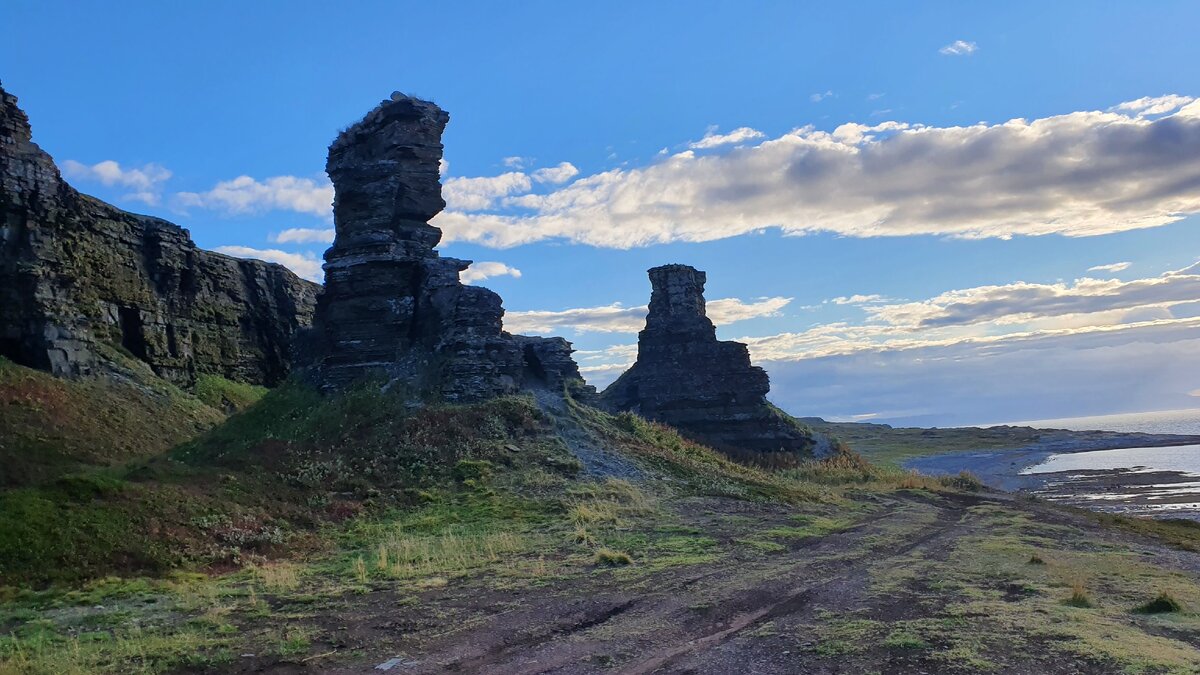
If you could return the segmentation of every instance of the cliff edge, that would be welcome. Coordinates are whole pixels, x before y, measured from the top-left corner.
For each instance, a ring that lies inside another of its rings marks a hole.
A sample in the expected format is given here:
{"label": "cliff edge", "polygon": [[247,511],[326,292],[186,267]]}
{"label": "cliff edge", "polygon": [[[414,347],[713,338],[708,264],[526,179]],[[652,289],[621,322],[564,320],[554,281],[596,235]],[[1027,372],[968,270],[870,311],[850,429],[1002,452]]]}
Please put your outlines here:
{"label": "cliff edge", "polygon": [[310,323],[320,286],[301,279],[281,265],[235,258],[197,248],[186,229],[161,219],[133,214],[76,191],[63,180],[51,157],[34,143],[28,119],[12,95],[0,88],[0,354],[18,363],[67,377],[98,375],[120,371],[121,352],[147,363],[158,375],[180,386],[191,387],[199,375],[210,374],[248,383],[272,385],[284,378],[290,369],[292,340],[298,329]]}

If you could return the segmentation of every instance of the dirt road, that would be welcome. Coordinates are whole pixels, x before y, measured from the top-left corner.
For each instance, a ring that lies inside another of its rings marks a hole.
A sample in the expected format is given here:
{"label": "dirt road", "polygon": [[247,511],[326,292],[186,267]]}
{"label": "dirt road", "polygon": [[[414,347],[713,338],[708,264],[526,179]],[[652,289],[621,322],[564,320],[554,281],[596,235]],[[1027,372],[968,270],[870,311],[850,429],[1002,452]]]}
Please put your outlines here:
{"label": "dirt road", "polygon": [[[707,564],[655,570],[628,569],[550,581],[539,587],[505,591],[482,579],[459,585],[413,607],[387,609],[385,596],[370,598],[333,619],[347,640],[333,649],[356,645],[365,658],[337,663],[275,664],[264,672],[365,673],[392,657],[388,672],[401,673],[861,673],[931,673],[935,672],[1078,673],[1121,672],[1125,667],[1074,627],[1062,629],[1059,611],[1091,612],[1062,606],[1052,565],[1032,564],[1023,550],[1015,553],[1030,572],[1010,561],[994,561],[996,545],[1051,548],[1046,557],[1132,554],[1149,564],[1171,564],[1196,581],[1197,556],[1130,539],[1097,529],[1085,519],[1042,507],[1016,506],[1003,496],[937,495],[903,492],[876,498],[850,528],[821,537],[798,538],[768,555],[751,549]],[[674,507],[688,525],[730,544],[793,521],[787,507],[690,497]],[[1121,617],[1128,635],[1110,636],[1107,615],[1095,614],[1099,640],[1163,640],[1182,669],[1200,661],[1198,634],[1188,625],[1163,626],[1151,618]],[[1115,579],[1093,591],[1108,596],[1117,592]]]}

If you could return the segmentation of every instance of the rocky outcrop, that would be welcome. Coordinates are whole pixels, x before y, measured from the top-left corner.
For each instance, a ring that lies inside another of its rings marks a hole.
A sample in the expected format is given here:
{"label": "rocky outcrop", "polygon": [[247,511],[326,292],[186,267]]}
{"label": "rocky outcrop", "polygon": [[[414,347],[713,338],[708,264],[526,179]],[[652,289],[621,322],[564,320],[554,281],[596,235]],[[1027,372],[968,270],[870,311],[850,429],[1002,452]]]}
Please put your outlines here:
{"label": "rocky outcrop", "polygon": [[742,343],[717,340],[713,323],[706,316],[704,295],[705,273],[685,265],[666,265],[649,270],[652,292],[645,329],[639,333],[637,362],[601,394],[601,405],[612,410],[630,411],[675,427],[686,435],[727,452],[790,452],[811,453],[816,444],[812,433],[768,403],[769,379],[766,371],[751,364],[747,347]]}
{"label": "rocky outcrop", "polygon": [[17,362],[65,376],[113,373],[121,350],[149,364],[156,373],[180,385],[190,385],[198,374],[210,373],[245,382],[274,384],[288,374],[292,340],[298,328],[310,324],[319,286],[301,279],[280,265],[234,258],[196,248],[186,230],[161,219],[132,214],[80,193],[63,181],[51,157],[32,142],[29,121],[15,99],[0,87],[0,354]]}
{"label": "rocky outcrop", "polygon": [[419,394],[453,402],[475,401],[532,387],[573,388],[579,395],[587,395],[567,341],[560,338],[531,338],[503,332],[501,298],[489,289],[461,284],[459,275],[471,262],[440,256],[435,249],[442,232],[428,222],[444,207],[438,171],[443,149],[441,136],[450,116],[435,104],[396,93],[338,136],[329,149],[327,171],[335,187],[335,241],[325,255],[325,291],[317,305],[310,371],[324,387],[337,389],[362,378],[379,377]]}

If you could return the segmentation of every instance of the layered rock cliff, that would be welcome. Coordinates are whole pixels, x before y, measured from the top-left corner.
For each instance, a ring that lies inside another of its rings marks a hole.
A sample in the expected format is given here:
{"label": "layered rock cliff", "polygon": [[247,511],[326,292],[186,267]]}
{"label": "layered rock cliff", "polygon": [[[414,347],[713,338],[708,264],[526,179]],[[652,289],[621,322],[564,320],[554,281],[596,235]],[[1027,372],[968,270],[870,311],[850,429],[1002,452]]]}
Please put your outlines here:
{"label": "layered rock cliff", "polygon": [[713,323],[707,318],[704,297],[705,273],[685,265],[668,265],[649,269],[652,292],[645,329],[639,333],[637,362],[600,395],[601,405],[612,410],[630,411],[673,426],[688,436],[722,450],[733,452],[788,452],[811,453],[816,444],[812,434],[769,404],[765,398],[770,388],[767,372],[751,364],[747,347],[742,343],[717,340]]}
{"label": "layered rock cliff", "polygon": [[196,248],[186,230],[161,219],[132,214],[74,190],[63,180],[51,157],[32,142],[30,125],[16,98],[0,88],[0,354],[16,362],[69,377],[114,371],[118,349],[149,364],[157,374],[187,387],[198,374],[208,373],[251,383],[272,384],[285,377],[290,367],[292,341],[297,329],[310,323],[320,286],[303,280],[280,265],[234,258]]}
{"label": "layered rock cliff", "polygon": [[396,93],[338,136],[329,149],[327,171],[335,187],[335,241],[325,255],[325,291],[317,305],[310,372],[327,388],[337,389],[365,377],[380,377],[421,394],[452,402],[473,401],[539,386],[560,390],[567,385],[586,395],[569,343],[563,339],[514,336],[502,331],[502,299],[489,289],[461,284],[459,275],[471,262],[442,256],[435,249],[442,232],[427,222],[444,208],[439,177],[443,132],[450,116],[433,103]]}

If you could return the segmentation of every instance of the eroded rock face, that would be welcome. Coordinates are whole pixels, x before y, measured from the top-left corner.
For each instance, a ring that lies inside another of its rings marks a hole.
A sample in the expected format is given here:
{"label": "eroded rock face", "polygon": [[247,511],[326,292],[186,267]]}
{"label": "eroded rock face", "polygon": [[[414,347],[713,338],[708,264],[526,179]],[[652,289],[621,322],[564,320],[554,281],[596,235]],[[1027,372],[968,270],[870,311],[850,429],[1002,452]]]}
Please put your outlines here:
{"label": "eroded rock face", "polygon": [[161,219],[132,214],[80,193],[64,182],[51,157],[32,142],[29,121],[14,97],[0,88],[0,354],[17,362],[68,377],[113,372],[117,350],[122,350],[147,363],[161,376],[188,387],[199,373],[209,373],[252,383],[273,384],[285,377],[291,365],[291,342],[298,329],[310,323],[320,286],[303,280],[280,265],[234,258],[196,248],[186,230]]}
{"label": "eroded rock face", "polygon": [[502,330],[503,309],[500,297],[489,289],[461,284],[458,276],[471,262],[441,257],[435,249],[442,232],[427,222],[445,207],[438,175],[443,148],[440,138],[450,116],[435,104],[396,93],[339,136],[330,147],[326,169],[335,187],[335,241],[325,255],[325,291],[317,306],[311,371],[325,387],[336,389],[365,377],[380,377],[418,393],[453,402],[475,401],[540,385],[558,389],[569,384],[586,397],[568,342],[560,338],[533,338],[510,335]]}
{"label": "eroded rock face", "polygon": [[705,273],[685,265],[666,265],[649,270],[652,292],[645,329],[639,333],[637,362],[601,394],[601,404],[612,410],[628,410],[675,427],[686,435],[725,451],[771,452],[776,451],[811,453],[814,443],[812,435],[771,407],[765,398],[770,386],[767,372],[751,364],[747,347],[742,343],[717,340],[714,325],[706,316],[704,295]]}

